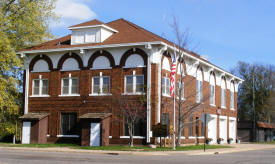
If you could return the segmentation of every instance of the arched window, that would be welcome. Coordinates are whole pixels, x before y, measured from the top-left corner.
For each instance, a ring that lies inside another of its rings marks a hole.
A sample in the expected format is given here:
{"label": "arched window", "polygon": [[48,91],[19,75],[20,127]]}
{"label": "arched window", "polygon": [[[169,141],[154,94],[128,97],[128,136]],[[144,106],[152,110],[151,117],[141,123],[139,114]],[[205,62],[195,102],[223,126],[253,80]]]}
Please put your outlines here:
{"label": "arched window", "polygon": [[221,106],[222,108],[226,108],[226,81],[224,77],[223,76],[221,83]]}
{"label": "arched window", "polygon": [[126,60],[125,65],[126,68],[132,68],[141,67],[145,67],[144,61],[142,57],[138,54],[134,54],[130,55]]}
{"label": "arched window", "polygon": [[210,76],[210,80],[209,85],[210,83],[210,89],[209,87],[210,91],[210,98],[209,96],[210,105],[215,105],[215,78],[214,73],[211,73]]}
{"label": "arched window", "polygon": [[230,107],[233,111],[235,107],[235,96],[234,92],[235,94],[234,87],[234,82],[232,81],[230,85]]}
{"label": "arched window", "polygon": [[171,71],[170,68],[171,68],[170,65],[169,59],[166,57],[164,57],[162,63],[162,69],[166,70]]}
{"label": "arched window", "polygon": [[197,70],[196,79],[196,99],[197,103],[198,103],[202,102],[203,98],[203,73],[201,69],[199,69]]}
{"label": "arched window", "polygon": [[76,59],[72,58],[69,58],[65,60],[62,66],[62,70],[64,71],[67,70],[65,71],[70,70],[79,70],[79,65]]}
{"label": "arched window", "polygon": [[48,72],[49,70],[49,66],[47,62],[45,60],[41,59],[37,61],[36,61],[33,67],[33,71],[31,72]]}
{"label": "arched window", "polygon": [[104,56],[100,56],[98,57],[93,61],[93,65],[92,69],[108,69],[112,68],[110,66],[110,62],[108,58]]}

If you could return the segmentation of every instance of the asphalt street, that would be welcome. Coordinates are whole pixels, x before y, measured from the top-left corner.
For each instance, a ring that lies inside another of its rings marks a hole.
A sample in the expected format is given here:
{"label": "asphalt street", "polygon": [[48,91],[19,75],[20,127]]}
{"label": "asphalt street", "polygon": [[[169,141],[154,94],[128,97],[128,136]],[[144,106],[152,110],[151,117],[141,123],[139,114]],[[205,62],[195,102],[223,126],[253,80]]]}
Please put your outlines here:
{"label": "asphalt street", "polygon": [[258,151],[251,151],[235,153],[226,154],[210,155],[196,155],[196,156],[180,154],[162,155],[126,155],[104,154],[84,153],[44,152],[40,152],[16,150],[6,150],[2,149],[0,152],[0,164],[51,164],[84,164],[88,163],[105,164],[124,164],[128,163],[135,164],[168,164],[172,163],[179,164],[201,164],[199,163],[208,164],[275,164],[275,149],[262,150]]}

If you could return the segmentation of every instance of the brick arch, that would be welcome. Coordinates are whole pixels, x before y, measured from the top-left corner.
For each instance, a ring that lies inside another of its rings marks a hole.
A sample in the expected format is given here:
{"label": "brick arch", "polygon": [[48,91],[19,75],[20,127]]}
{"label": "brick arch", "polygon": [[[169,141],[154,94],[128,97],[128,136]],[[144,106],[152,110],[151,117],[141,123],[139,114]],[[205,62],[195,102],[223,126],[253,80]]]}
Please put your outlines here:
{"label": "brick arch", "polygon": [[115,67],[115,61],[112,55],[108,51],[102,50],[102,53],[101,51],[97,51],[89,58],[88,63],[88,68],[92,68],[93,66],[94,60],[98,57],[102,56],[106,57],[109,61],[110,63],[110,67]]}
{"label": "brick arch", "polygon": [[135,49],[135,52],[132,48],[130,49],[124,53],[120,61],[120,67],[126,66],[125,65],[126,61],[128,57],[134,54],[137,54],[141,56],[144,62],[145,63],[143,64],[147,66],[147,54],[142,50],[138,48]]}
{"label": "brick arch", "polygon": [[67,53],[65,54],[59,59],[57,67],[58,70],[61,70],[64,62],[65,62],[66,59],[73,58],[78,62],[79,68],[79,69],[83,69],[83,62],[80,56],[74,53],[71,53],[71,56],[70,53]]}
{"label": "brick arch", "polygon": [[50,71],[53,70],[53,65],[51,60],[47,55],[41,54],[43,55],[38,55],[34,57],[30,63],[29,67],[30,69],[30,71],[32,71],[35,64],[38,60],[43,60],[47,62],[48,63],[48,67]]}

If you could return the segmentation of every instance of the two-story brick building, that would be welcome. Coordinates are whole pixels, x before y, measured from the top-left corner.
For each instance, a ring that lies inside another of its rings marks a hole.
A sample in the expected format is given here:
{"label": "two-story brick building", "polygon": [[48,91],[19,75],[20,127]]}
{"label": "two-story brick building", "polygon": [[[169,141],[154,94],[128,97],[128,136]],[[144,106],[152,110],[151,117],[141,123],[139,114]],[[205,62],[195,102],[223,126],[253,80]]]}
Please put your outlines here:
{"label": "two-story brick building", "polygon": [[[23,120],[22,143],[40,143],[65,141],[70,142],[78,142],[82,145],[91,145],[126,144],[129,137],[124,123],[115,121],[112,116],[118,111],[112,101],[114,96],[123,95],[134,98],[145,93],[147,101],[145,122],[137,122],[134,139],[138,143],[149,143],[153,141],[152,134],[152,126],[160,122],[164,116],[168,120],[172,121],[172,99],[169,92],[170,84],[169,77],[171,65],[171,55],[176,49],[172,43],[124,19],[120,19],[106,23],[95,20],[69,27],[71,34],[18,52],[24,60],[25,68],[25,82],[24,89],[25,93],[24,114],[21,118]],[[205,100],[202,107],[185,119],[186,124],[182,132],[182,143],[190,143],[201,142],[205,136],[213,139],[212,143],[216,143],[217,138],[221,138],[225,141],[230,138],[236,139],[237,95],[238,86],[243,80],[214,65],[193,52],[185,51],[183,64],[184,76],[184,87],[183,96],[187,102],[200,103],[202,95],[209,95],[209,99]],[[177,70],[176,82],[180,76]],[[205,111],[207,118],[202,118]],[[206,132],[203,130],[206,124]],[[196,96],[186,96],[192,94]]]}

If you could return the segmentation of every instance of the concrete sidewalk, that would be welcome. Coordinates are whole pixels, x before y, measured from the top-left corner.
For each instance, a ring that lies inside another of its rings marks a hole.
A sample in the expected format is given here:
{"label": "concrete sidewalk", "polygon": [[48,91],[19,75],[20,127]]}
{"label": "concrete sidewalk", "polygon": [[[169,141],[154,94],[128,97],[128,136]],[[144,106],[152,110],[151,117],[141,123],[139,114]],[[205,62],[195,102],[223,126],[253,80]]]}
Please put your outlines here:
{"label": "concrete sidewalk", "polygon": [[194,155],[207,155],[231,153],[249,151],[258,150],[271,149],[275,149],[275,143],[274,145],[270,144],[232,144],[231,146],[234,148],[216,149],[207,149],[205,153],[203,150],[199,150],[181,151],[151,151],[147,152],[139,151],[115,151],[95,150],[85,150],[69,148],[64,147],[46,148],[40,148],[20,147],[0,147],[1,150],[16,150],[25,151],[23,150],[33,151],[38,152],[36,151],[43,152],[56,152],[77,153],[94,153],[99,154],[120,155],[137,155],[154,156],[173,155],[173,154]]}

